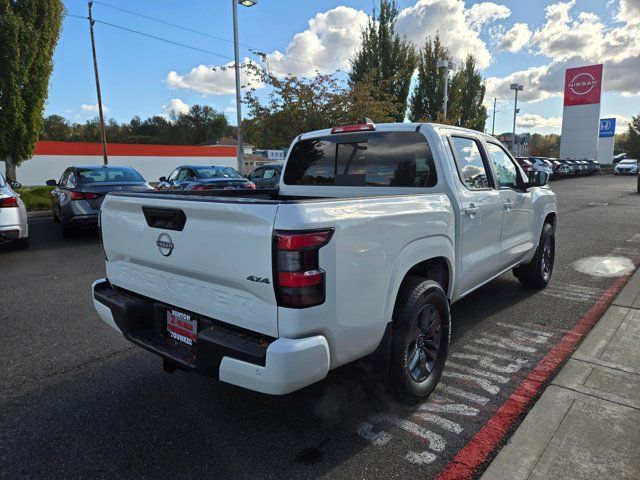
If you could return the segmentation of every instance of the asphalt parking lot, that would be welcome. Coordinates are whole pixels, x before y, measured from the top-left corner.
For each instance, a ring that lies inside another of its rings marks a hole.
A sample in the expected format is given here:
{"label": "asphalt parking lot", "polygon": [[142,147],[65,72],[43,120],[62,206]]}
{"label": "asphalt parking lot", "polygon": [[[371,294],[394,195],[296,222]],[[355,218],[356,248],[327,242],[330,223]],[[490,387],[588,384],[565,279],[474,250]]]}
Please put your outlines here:
{"label": "asphalt parking lot", "polygon": [[98,319],[91,304],[90,284],[104,275],[103,254],[96,233],[63,240],[60,225],[47,218],[30,220],[31,247],[25,251],[0,248],[1,289],[0,294],[0,362],[0,477],[5,478],[320,478],[433,478],[443,471],[496,413],[537,364],[617,279],[578,273],[573,263],[586,257],[607,255],[624,257],[636,262],[640,255],[639,216],[640,196],[636,191],[636,178],[605,175],[556,181],[551,184],[559,200],[556,265],[551,285],[541,293],[526,290],[508,273],[453,306],[452,348],[445,376],[435,395],[423,404],[411,408],[397,404],[370,377],[365,367],[348,366],[331,373],[325,381],[285,397],[267,397],[190,373],[163,374],[159,358],[129,344]]}

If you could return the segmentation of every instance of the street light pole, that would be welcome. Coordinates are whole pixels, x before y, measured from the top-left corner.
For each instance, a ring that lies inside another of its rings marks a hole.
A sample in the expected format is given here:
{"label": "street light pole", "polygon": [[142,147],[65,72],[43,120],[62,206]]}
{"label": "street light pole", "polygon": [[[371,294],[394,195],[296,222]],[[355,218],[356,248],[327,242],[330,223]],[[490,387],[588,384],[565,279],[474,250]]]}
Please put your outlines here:
{"label": "street light pole", "polygon": [[494,136],[495,130],[495,123],[496,105],[497,99],[498,98],[494,97],[493,111],[492,122],[492,130],[491,135]]}
{"label": "street light pole", "polygon": [[234,37],[234,48],[235,62],[234,66],[235,70],[236,96],[237,122],[237,155],[238,171],[243,175],[244,161],[244,155],[241,120],[242,122],[241,105],[240,78],[238,32],[237,9],[237,0],[231,0],[232,4]]}
{"label": "street light pole", "polygon": [[103,161],[104,165],[108,165],[108,160],[105,125],[102,102],[100,82],[99,80],[98,67],[93,28],[95,22],[92,16],[92,8],[93,2],[89,0],[88,6],[90,33],[92,51],[97,94],[101,136],[103,155]]}
{"label": "street light pole", "polygon": [[443,113],[445,120],[447,117],[448,95],[448,75],[449,69],[454,68],[454,64],[446,60],[438,60],[436,65],[438,69],[444,68],[444,98]]}
{"label": "street light pole", "polygon": [[518,97],[518,92],[523,90],[523,85],[516,83],[510,84],[510,89],[515,91],[514,114],[513,122],[512,143],[512,152],[515,156],[516,152],[516,146],[515,148],[516,142],[516,120],[517,114],[519,110],[517,107]]}

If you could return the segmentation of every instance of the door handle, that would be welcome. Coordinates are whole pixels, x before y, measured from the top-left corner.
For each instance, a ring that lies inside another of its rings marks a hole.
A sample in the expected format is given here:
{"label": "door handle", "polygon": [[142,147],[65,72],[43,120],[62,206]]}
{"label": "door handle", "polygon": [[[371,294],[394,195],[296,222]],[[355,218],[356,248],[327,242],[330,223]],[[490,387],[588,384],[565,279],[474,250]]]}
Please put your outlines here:
{"label": "door handle", "polygon": [[480,208],[476,205],[472,203],[469,206],[464,209],[465,213],[469,215],[474,215],[478,213],[479,209]]}
{"label": "door handle", "polygon": [[508,211],[512,210],[511,209],[512,202],[509,200],[508,199],[504,205],[504,209]]}

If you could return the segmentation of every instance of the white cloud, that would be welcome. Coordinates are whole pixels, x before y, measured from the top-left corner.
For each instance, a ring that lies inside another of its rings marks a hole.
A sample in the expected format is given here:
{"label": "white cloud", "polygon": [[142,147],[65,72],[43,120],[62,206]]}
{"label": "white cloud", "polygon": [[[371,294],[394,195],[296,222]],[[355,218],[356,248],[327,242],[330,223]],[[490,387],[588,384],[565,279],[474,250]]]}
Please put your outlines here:
{"label": "white cloud", "polygon": [[448,49],[455,62],[461,63],[470,52],[475,56],[478,68],[483,69],[491,63],[491,55],[486,44],[479,36],[477,28],[497,18],[504,18],[508,16],[505,8],[488,1],[466,10],[464,0],[419,0],[411,7],[401,10],[397,23],[397,31],[418,46],[424,45],[426,37],[439,35],[443,43]]}
{"label": "white cloud", "polygon": [[496,20],[508,18],[511,14],[511,10],[506,6],[497,4],[493,2],[484,2],[475,4],[465,12],[465,15],[468,25],[475,30],[479,30],[485,25]]}
{"label": "white cloud", "polygon": [[163,105],[163,110],[166,115],[176,114],[176,115],[189,113],[190,106],[178,98],[174,98],[176,99],[171,99],[170,105]]}
{"label": "white cloud", "polygon": [[[92,113],[96,113],[99,111],[97,102],[96,104],[82,104],[81,109],[84,112]],[[103,103],[102,106],[103,112],[108,112],[109,110]]]}
{"label": "white cloud", "polygon": [[[188,73],[181,75],[174,71],[169,72],[166,79],[167,85],[173,89],[183,89],[209,95],[235,94],[235,74],[232,61],[220,67],[202,65],[193,68]],[[246,58],[241,63],[241,73],[240,77],[243,87],[250,88],[262,88],[264,84],[242,67],[246,64],[250,63],[257,67],[256,62]]]}
{"label": "white cloud", "polygon": [[537,128],[553,128],[557,129],[561,127],[562,120],[561,117],[545,117],[541,115],[537,114],[529,113],[522,113],[517,118],[517,126],[528,129]]}
{"label": "white cloud", "polygon": [[622,22],[627,23],[630,25],[636,25],[640,24],[640,2],[637,0],[620,0],[620,6],[618,14],[616,16],[616,20]]}
{"label": "white cloud", "polygon": [[498,48],[502,50],[506,50],[512,53],[516,53],[523,49],[530,41],[532,33],[526,23],[515,23],[512,28],[507,31],[499,40],[498,44]]}
{"label": "white cloud", "polygon": [[322,73],[328,73],[338,70],[347,70],[349,66],[349,60],[360,45],[362,28],[367,24],[368,16],[365,12],[344,6],[339,6],[326,12],[317,14],[308,22],[309,28],[301,33],[296,34],[288,45],[285,54],[277,50],[267,56],[269,67],[274,74],[281,76],[289,73],[301,76],[313,75],[317,69]]}
{"label": "white cloud", "polygon": [[553,59],[546,65],[534,67],[515,72],[505,77],[491,77],[487,79],[487,94],[490,98],[511,96],[509,84],[515,82],[523,84],[524,90],[520,97],[523,101],[536,101],[563,94],[564,69],[592,63],[604,63],[604,91],[613,91],[628,96],[640,94],[640,81],[638,75],[640,71],[640,29],[627,18],[632,12],[640,11],[638,1],[621,0],[621,9],[617,18],[626,22],[622,26],[614,28],[606,28],[597,15],[584,12],[574,15],[572,11],[574,0],[551,5],[546,8],[546,23],[534,32],[531,40],[532,44],[538,47],[540,54]]}

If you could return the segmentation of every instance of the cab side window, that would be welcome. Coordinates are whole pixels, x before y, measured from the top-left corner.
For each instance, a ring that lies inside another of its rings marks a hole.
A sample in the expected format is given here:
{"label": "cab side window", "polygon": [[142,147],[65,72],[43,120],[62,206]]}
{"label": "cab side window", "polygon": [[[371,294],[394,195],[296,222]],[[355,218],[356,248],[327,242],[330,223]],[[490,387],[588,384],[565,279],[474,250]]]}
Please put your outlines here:
{"label": "cab side window", "polygon": [[178,182],[179,181],[183,181],[186,180],[189,176],[189,170],[185,168],[181,169],[177,177]]}
{"label": "cab side window", "polygon": [[270,179],[277,176],[278,175],[278,171],[276,169],[272,168],[267,168],[264,170],[264,174],[263,178],[266,179]]}
{"label": "cab side window", "polygon": [[65,188],[74,188],[76,182],[75,175],[72,169],[71,171],[66,172],[61,181],[60,185],[64,187]]}
{"label": "cab side window", "polygon": [[468,188],[472,190],[485,189],[491,188],[489,181],[489,176],[477,141],[471,138],[465,137],[451,136],[451,145],[461,181]]}
{"label": "cab side window", "polygon": [[179,175],[180,169],[178,168],[179,169],[175,169],[168,178],[169,181],[175,181]]}
{"label": "cab side window", "polygon": [[263,168],[258,168],[251,173],[249,178],[252,179],[262,179],[264,175],[265,171],[265,169]]}
{"label": "cab side window", "polygon": [[494,165],[500,188],[507,188],[518,189],[521,185],[521,181],[518,172],[518,170],[514,162],[502,147],[492,143],[487,143],[487,148],[490,158]]}

